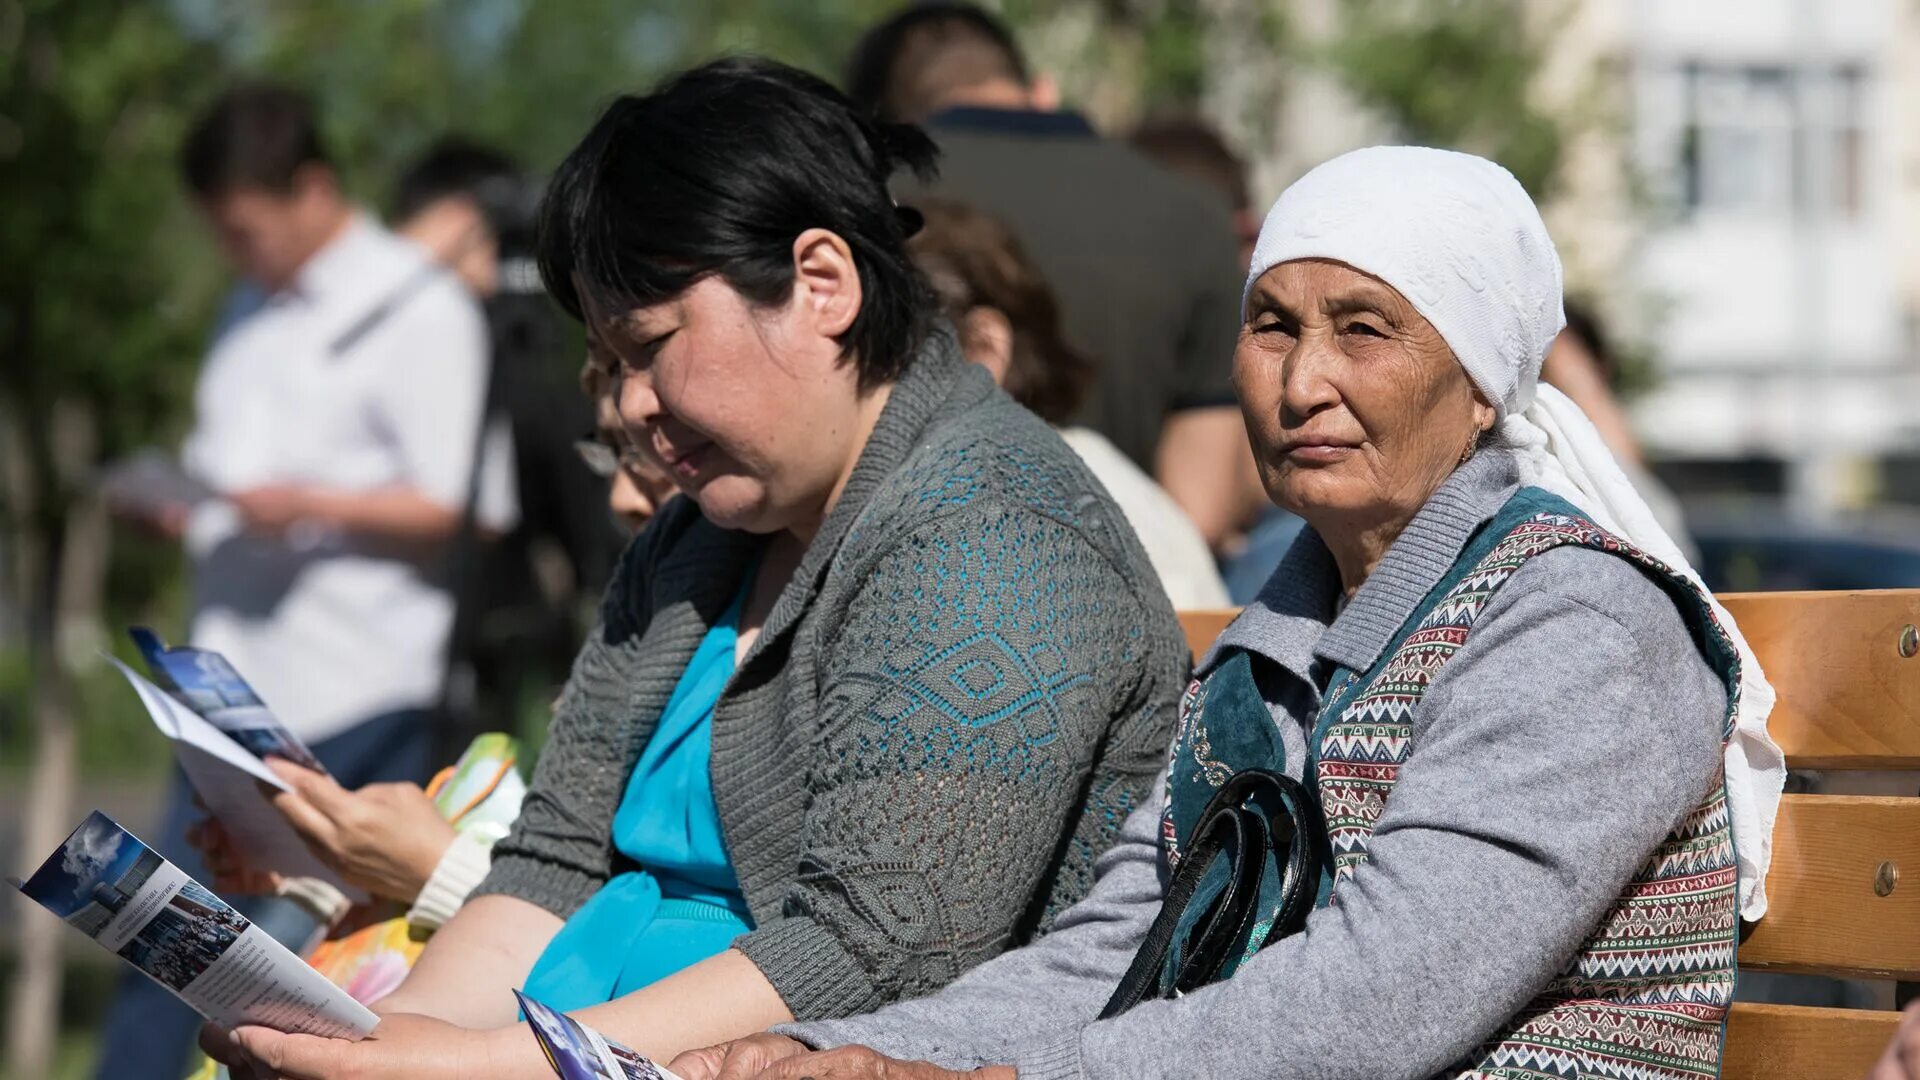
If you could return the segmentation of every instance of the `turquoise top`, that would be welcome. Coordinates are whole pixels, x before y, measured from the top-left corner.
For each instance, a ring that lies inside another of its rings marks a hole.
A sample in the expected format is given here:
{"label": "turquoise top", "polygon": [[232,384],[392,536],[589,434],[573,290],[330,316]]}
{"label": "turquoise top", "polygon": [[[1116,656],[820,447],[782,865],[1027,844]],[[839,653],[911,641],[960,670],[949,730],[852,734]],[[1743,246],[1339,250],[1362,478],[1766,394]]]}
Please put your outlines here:
{"label": "turquoise top", "polygon": [[612,877],[564,924],[536,962],[523,989],[530,996],[563,1013],[612,1000],[719,953],[753,926],[727,851],[710,780],[711,722],[717,701],[734,671],[739,617],[752,580],[751,573],[737,596],[696,647],[631,775],[611,828],[615,848],[637,866]]}

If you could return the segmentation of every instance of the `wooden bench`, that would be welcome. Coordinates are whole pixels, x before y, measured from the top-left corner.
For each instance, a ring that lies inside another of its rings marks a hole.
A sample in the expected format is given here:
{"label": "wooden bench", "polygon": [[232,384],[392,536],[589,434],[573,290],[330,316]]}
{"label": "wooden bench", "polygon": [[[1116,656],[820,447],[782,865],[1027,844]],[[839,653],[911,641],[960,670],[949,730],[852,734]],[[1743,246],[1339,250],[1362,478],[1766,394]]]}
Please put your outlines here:
{"label": "wooden bench", "polygon": [[[1916,590],[1731,594],[1720,597],[1753,646],[1779,696],[1769,729],[1794,767],[1832,771],[1920,769],[1920,591]],[[1920,982],[1920,797],[1786,795],[1780,809],[1768,886],[1770,910],[1738,948],[1741,969]],[[1899,1025],[1897,1012],[1738,1004],[1731,1011],[1723,1080],[1862,1080]],[[1191,648],[1200,657],[1235,614],[1231,611],[1194,611],[1180,614]]]}

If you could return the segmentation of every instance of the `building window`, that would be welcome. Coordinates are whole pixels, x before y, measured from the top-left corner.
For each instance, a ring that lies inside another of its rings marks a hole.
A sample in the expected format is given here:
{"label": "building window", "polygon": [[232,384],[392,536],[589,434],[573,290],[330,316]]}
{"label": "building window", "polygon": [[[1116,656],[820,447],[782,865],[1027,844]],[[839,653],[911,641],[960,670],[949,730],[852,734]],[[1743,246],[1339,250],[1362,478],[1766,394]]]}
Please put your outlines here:
{"label": "building window", "polygon": [[1683,99],[1678,151],[1680,193],[1687,212],[1726,212],[1785,217],[1800,209],[1818,216],[1856,217],[1864,205],[1865,73],[1856,65],[1796,68],[1778,64],[1731,65],[1692,63],[1682,66]]}

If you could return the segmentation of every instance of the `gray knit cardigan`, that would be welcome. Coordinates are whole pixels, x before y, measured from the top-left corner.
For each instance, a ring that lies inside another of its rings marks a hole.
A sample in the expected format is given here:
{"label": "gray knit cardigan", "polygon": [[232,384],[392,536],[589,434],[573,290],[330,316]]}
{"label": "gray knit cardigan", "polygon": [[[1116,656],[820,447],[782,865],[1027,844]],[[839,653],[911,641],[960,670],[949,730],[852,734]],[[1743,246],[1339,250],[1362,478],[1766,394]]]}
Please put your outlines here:
{"label": "gray knit cardigan", "polygon": [[[1051,429],[1009,399],[937,331],[896,385],[844,491],[718,703],[712,723],[712,781],[727,846],[755,926],[737,941],[800,1019],[851,1015],[929,992],[1037,932],[1090,889],[1095,857],[1108,847],[1161,766],[1189,663],[1184,639],[1141,547],[1106,492]],[[600,624],[576,662],[519,819],[477,892],[516,896],[566,918],[627,861],[611,844],[611,821],[634,765],[696,644],[733,597],[764,539],[712,525],[689,499],[674,498],[629,549],[603,604]]]}

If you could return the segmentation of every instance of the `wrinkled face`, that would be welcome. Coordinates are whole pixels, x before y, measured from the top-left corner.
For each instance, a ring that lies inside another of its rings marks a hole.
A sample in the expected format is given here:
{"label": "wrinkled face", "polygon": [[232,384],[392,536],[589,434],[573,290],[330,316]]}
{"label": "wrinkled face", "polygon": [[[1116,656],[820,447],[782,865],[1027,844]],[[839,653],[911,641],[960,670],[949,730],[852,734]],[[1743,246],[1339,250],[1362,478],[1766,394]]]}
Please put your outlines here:
{"label": "wrinkled face", "polygon": [[1252,288],[1235,356],[1234,379],[1265,489],[1273,502],[1302,516],[1323,534],[1408,521],[1456,467],[1480,432],[1493,425],[1496,413],[1479,396],[1438,331],[1393,287],[1341,263],[1315,259],[1283,263],[1264,273]]}
{"label": "wrinkled face", "polygon": [[614,402],[626,435],[718,525],[762,533],[817,526],[864,445],[865,430],[855,368],[817,316],[806,289],[797,287],[792,302],[773,308],[756,308],[719,277],[707,277],[670,301],[611,314],[587,300],[588,347],[614,367]]}

